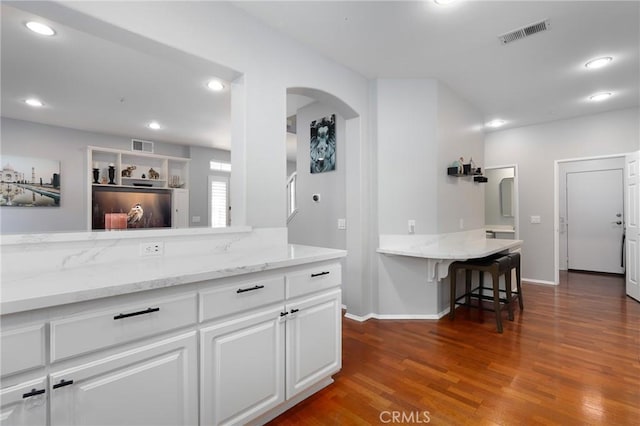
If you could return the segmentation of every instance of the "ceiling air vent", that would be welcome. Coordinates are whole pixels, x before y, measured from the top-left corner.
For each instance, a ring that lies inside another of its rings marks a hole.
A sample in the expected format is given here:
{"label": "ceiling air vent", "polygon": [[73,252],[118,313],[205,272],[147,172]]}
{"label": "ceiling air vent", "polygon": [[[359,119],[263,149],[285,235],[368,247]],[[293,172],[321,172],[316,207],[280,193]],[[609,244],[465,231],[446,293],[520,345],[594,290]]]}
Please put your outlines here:
{"label": "ceiling air vent", "polygon": [[150,141],[146,141],[142,140],[133,139],[131,140],[132,144],[132,151],[134,151],[152,153],[154,152],[154,142]]}
{"label": "ceiling air vent", "polygon": [[509,32],[498,36],[499,39],[502,44],[507,44],[512,42],[532,35],[550,29],[550,23],[548,19],[535,23],[529,25]]}

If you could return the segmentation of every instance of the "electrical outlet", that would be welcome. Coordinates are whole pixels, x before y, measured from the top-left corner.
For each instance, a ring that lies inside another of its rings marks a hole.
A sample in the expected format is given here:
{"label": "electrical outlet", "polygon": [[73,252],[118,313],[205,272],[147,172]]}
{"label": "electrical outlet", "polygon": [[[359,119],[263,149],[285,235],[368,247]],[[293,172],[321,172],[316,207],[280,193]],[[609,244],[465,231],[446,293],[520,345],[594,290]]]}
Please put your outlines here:
{"label": "electrical outlet", "polygon": [[346,228],[346,219],[342,218],[339,218],[338,221],[338,229],[341,230],[345,230]]}
{"label": "electrical outlet", "polygon": [[541,222],[541,217],[536,215],[537,216],[531,216],[530,219],[530,223],[533,224],[540,224]]}
{"label": "electrical outlet", "polygon": [[140,243],[140,256],[144,257],[157,256],[162,256],[164,252],[164,242],[151,242],[149,243]]}

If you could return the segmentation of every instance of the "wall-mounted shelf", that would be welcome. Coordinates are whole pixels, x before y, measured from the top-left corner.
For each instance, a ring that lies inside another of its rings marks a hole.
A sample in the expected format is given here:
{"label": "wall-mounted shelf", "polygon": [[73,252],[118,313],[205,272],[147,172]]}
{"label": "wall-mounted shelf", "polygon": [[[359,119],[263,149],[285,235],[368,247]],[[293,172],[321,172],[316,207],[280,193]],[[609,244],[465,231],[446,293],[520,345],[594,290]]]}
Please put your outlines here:
{"label": "wall-mounted shelf", "polygon": [[447,175],[451,177],[473,177],[473,182],[483,183],[487,183],[488,179],[482,175],[481,169],[479,168],[474,171],[473,172],[469,164],[465,165],[464,164],[463,173],[459,173],[459,167],[447,167]]}
{"label": "wall-mounted shelf", "polygon": [[[91,185],[112,185],[128,187],[141,187],[165,189],[176,188],[188,189],[189,164],[190,158],[173,157],[147,153],[135,152],[89,146],[88,151],[88,173]],[[113,184],[110,183],[109,170],[110,166],[114,167],[113,178]],[[94,178],[94,169],[98,169],[98,183]],[[123,170],[130,169],[129,176],[123,176]]]}

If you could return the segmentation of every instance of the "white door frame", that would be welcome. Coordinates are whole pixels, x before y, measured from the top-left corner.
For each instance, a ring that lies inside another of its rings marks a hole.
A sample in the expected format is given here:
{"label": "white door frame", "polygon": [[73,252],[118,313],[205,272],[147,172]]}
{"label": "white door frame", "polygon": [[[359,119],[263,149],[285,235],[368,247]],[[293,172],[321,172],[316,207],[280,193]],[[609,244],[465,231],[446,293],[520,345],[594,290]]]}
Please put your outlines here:
{"label": "white door frame", "polygon": [[558,285],[560,280],[559,279],[560,250],[559,235],[560,228],[559,219],[559,187],[560,183],[559,178],[559,167],[560,163],[605,159],[620,158],[625,158],[630,153],[622,153],[620,154],[614,154],[598,156],[572,158],[557,160],[554,161],[554,284]]}
{"label": "white door frame", "polygon": [[514,207],[514,239],[518,240],[520,235],[519,228],[520,230],[519,223],[520,223],[519,216],[519,173],[517,164],[507,164],[509,165],[487,166],[486,165],[485,170],[490,170],[510,168],[514,168],[514,201],[513,199]]}

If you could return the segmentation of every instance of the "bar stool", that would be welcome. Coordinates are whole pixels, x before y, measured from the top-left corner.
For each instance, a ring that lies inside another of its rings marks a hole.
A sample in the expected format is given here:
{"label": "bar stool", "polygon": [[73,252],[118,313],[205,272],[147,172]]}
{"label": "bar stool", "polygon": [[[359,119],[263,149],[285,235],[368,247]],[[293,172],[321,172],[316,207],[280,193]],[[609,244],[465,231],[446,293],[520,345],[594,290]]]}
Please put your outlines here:
{"label": "bar stool", "polygon": [[[513,298],[511,290],[511,259],[507,256],[485,258],[477,259],[461,262],[455,262],[450,265],[450,311],[449,316],[452,321],[455,317],[455,309],[456,305],[463,305],[474,307],[470,302],[471,298],[478,298],[478,310],[483,311],[483,300],[493,300],[493,310],[496,316],[496,328],[499,333],[503,332],[501,313],[505,306],[507,308],[509,320],[513,320],[513,311],[512,304]],[[465,270],[465,294],[457,298],[457,274],[459,270]],[[484,273],[487,272],[492,276],[492,296],[486,296],[484,293]],[[505,288],[506,298],[500,298],[499,276],[505,275]],[[479,286],[474,289],[471,288],[472,282],[472,271],[479,271]],[[460,299],[465,299],[465,303],[458,303]],[[478,293],[473,293],[478,289]]]}
{"label": "bar stool", "polygon": [[523,311],[524,307],[523,306],[522,290],[521,283],[521,256],[519,252],[512,252],[506,255],[510,258],[511,264],[511,270],[515,269],[516,275],[516,289],[515,293],[518,299],[520,311]]}

